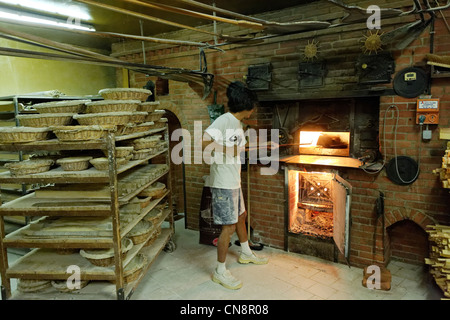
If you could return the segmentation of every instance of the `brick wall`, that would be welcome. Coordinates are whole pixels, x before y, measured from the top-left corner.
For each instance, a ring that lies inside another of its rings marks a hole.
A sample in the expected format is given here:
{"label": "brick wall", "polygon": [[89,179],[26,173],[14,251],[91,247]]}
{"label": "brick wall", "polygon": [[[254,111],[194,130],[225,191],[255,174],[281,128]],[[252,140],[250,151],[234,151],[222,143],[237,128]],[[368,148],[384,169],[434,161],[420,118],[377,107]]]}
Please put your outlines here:
{"label": "brick wall", "polygon": [[[380,132],[383,132],[384,113],[389,106],[395,104],[400,112],[397,135],[393,134],[395,119],[386,118],[386,149],[382,148],[385,142],[380,135],[381,151],[388,161],[394,157],[394,138],[397,142],[397,154],[419,159],[418,151],[421,146],[419,179],[413,184],[405,186],[396,185],[388,179],[384,170],[377,174],[369,174],[357,169],[343,169],[342,176],[353,186],[351,240],[351,265],[364,266],[374,262],[385,263],[393,256],[397,258],[402,239],[416,237],[417,228],[402,228],[403,238],[395,229],[402,220],[410,220],[423,230],[428,223],[450,223],[449,203],[450,195],[441,188],[437,177],[432,174],[432,170],[440,167],[445,143],[438,138],[438,126],[431,126],[433,136],[431,142],[422,142],[419,138],[419,128],[415,123],[415,99],[406,99],[395,95],[381,96],[380,111]],[[258,94],[263,101],[314,99],[320,97],[340,97],[344,92],[366,90],[371,86],[360,86],[355,71],[355,60],[361,53],[362,40],[367,31],[365,23],[357,24],[266,39],[263,43],[241,45],[233,44],[220,47],[224,52],[207,50],[208,71],[215,75],[214,89],[218,92],[218,104],[226,104],[225,89],[230,80],[243,80],[250,65],[270,62],[273,68],[272,89]],[[277,248],[284,248],[284,171],[272,176],[261,176],[258,166],[250,166],[250,204],[251,218],[256,240]],[[213,94],[203,101],[203,88],[197,84],[169,81],[169,95],[157,97],[161,102],[161,107],[174,113],[183,128],[189,130],[193,139],[194,121],[200,121],[205,129],[210,123],[207,106],[213,103]],[[319,43],[319,58],[327,61],[328,73],[323,87],[304,90],[298,87],[298,64],[302,59],[305,45],[313,39]],[[147,45],[147,63],[151,64],[199,70],[199,49],[194,47],[159,45]],[[189,228],[198,229],[198,216],[204,177],[209,171],[208,165],[190,164],[186,166],[186,208],[187,224]],[[332,20],[341,16],[340,8],[321,1],[312,4],[260,15],[264,19],[271,19],[279,21],[307,19]],[[406,49],[392,52],[396,62],[396,72],[414,64],[424,65],[425,54],[430,51],[430,35],[427,31]],[[450,119],[450,78],[433,79],[431,95],[441,98],[440,126],[448,127]],[[141,43],[131,42],[118,44],[113,47],[114,55],[129,61],[142,62]],[[443,21],[438,14],[435,37],[435,52],[439,54],[450,54],[450,37]],[[251,121],[252,125],[270,128],[273,121],[273,110],[266,106],[258,111]],[[189,31],[180,31],[161,36],[166,38],[199,41],[211,41],[202,34],[195,34]],[[381,219],[376,216],[375,203],[381,191],[385,194],[385,226],[390,232],[383,232]],[[381,31],[388,31],[413,20],[414,16],[385,20]],[[142,87],[149,79],[156,82],[156,78],[130,72],[130,87]],[[410,6],[410,1],[375,1],[382,7],[393,7]],[[242,33],[244,29],[218,24],[218,29],[224,33],[234,35]],[[366,7],[374,1],[347,1],[347,3]],[[244,193],[247,198],[247,172],[242,173]],[[408,245],[409,251],[424,251],[422,245]],[[422,253],[417,255],[416,262],[421,263]],[[211,25],[204,29],[212,31]],[[121,71],[118,80],[121,85]]]}

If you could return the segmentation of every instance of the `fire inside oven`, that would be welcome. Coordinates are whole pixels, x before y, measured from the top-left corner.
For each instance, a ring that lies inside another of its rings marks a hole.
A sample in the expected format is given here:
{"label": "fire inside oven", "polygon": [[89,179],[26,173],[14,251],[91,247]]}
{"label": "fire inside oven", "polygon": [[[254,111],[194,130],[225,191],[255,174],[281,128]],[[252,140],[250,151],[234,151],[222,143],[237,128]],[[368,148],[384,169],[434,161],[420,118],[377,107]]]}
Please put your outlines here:
{"label": "fire inside oven", "polygon": [[333,217],[333,174],[321,172],[310,172],[294,171],[290,187],[292,195],[290,212],[289,217],[289,232],[297,234],[303,234],[320,238],[329,239],[333,237],[334,220]]}
{"label": "fire inside oven", "polygon": [[335,156],[349,157],[350,153],[350,132],[333,132],[311,131],[300,131],[299,138],[299,154],[301,154]]}

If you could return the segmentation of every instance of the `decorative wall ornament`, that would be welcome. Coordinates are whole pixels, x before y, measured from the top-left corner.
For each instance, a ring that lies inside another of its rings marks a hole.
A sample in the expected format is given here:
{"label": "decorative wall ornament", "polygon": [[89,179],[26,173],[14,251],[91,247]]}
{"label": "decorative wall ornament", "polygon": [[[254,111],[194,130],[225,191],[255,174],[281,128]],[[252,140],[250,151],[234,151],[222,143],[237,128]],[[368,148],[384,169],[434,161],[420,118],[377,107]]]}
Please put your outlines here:
{"label": "decorative wall ornament", "polygon": [[383,43],[381,37],[383,33],[379,34],[380,29],[375,31],[377,32],[373,33],[370,29],[365,36],[364,34],[365,39],[361,41],[364,42],[364,46],[362,48],[365,54],[366,53],[372,54],[373,51],[376,55],[378,53],[377,52],[382,50],[382,47]]}
{"label": "decorative wall ornament", "polygon": [[318,46],[319,42],[316,42],[316,40],[314,38],[311,43],[308,39],[308,42],[306,46],[305,45],[303,56],[304,60],[309,61],[313,61],[314,59],[318,59],[318,57],[317,56],[319,47]]}

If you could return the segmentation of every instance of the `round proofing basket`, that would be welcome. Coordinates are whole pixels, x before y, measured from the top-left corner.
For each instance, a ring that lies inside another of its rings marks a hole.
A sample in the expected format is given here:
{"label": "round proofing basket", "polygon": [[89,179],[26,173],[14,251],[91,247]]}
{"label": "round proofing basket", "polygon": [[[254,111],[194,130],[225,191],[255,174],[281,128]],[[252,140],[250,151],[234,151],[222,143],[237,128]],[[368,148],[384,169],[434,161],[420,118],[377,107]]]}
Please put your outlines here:
{"label": "round proofing basket", "polygon": [[132,117],[131,115],[129,121],[132,123],[137,123],[135,124],[143,123],[148,115],[148,112],[143,112],[135,111],[137,112],[133,112]]}
{"label": "round proofing basket", "polygon": [[61,158],[56,161],[57,164],[61,165],[64,171],[80,171],[88,169],[90,163],[88,162],[94,157],[87,156],[85,157],[71,157]]}
{"label": "round proofing basket", "polygon": [[137,109],[137,111],[149,112],[150,113],[154,112],[157,108],[158,106],[159,108],[160,103],[159,101],[155,101],[153,102],[144,102],[139,105]]}
{"label": "round proofing basket", "polygon": [[105,113],[101,113],[81,114],[74,115],[73,118],[77,120],[80,125],[126,125],[129,121],[130,117],[134,113],[130,112],[109,112]]}
{"label": "round proofing basket", "polygon": [[41,127],[62,126],[69,125],[71,122],[74,115],[73,113],[58,113],[56,114],[48,114],[26,115],[17,115],[16,117],[22,126],[31,127]]}
{"label": "round proofing basket", "polygon": [[107,88],[99,91],[99,94],[106,100],[133,100],[146,101],[147,99],[152,93],[150,90],[134,88]]}
{"label": "round proofing basket", "polygon": [[91,102],[86,104],[86,113],[96,113],[117,112],[132,112],[136,111],[138,106],[139,106],[140,102],[139,100],[104,100],[100,101]]}
{"label": "round proofing basket", "polygon": [[148,238],[150,234],[153,230],[153,225],[150,221],[142,220],[129,232],[128,236],[133,242],[134,246],[135,245],[145,242]]}
{"label": "round proofing basket", "polygon": [[85,104],[91,102],[91,100],[66,100],[64,101],[55,101],[36,104],[32,106],[37,112],[41,114],[52,113],[52,114],[57,113],[80,113],[84,112],[85,108]]}
{"label": "round proofing basket", "polygon": [[[116,147],[115,150],[115,157],[118,158],[125,158],[127,157],[133,152],[134,148],[133,146],[125,146],[121,147]],[[108,156],[108,150],[102,150],[106,157]]]}
{"label": "round proofing basket", "polygon": [[148,114],[146,118],[145,119],[146,122],[156,122],[158,121],[164,116],[165,112],[164,110],[156,110],[153,112]]}
{"label": "round proofing basket", "polygon": [[133,145],[135,150],[139,150],[146,149],[150,148],[155,147],[161,142],[161,137],[159,136],[149,136],[151,137],[136,139],[131,142]]}
{"label": "round proofing basket", "polygon": [[[100,266],[111,266],[114,262],[114,249],[113,248],[109,249],[104,249],[80,250],[80,255],[90,261],[93,265]],[[128,238],[122,238],[122,258],[125,258],[126,254],[133,246],[133,242]]]}
{"label": "round proofing basket", "polygon": [[94,125],[90,126],[83,126],[70,126],[54,127],[50,127],[60,141],[68,141],[66,142],[75,141],[83,141],[96,140],[101,138],[106,130],[106,128]]}
{"label": "round proofing basket", "polygon": [[28,160],[24,161],[11,163],[7,163],[3,166],[10,170],[12,176],[19,176],[32,174],[45,172],[49,171],[50,167],[54,164],[54,160]]}
{"label": "round proofing basket", "polygon": [[0,129],[0,143],[22,143],[38,141],[46,140],[49,136],[50,130],[49,128],[22,127],[21,127],[5,127]]}

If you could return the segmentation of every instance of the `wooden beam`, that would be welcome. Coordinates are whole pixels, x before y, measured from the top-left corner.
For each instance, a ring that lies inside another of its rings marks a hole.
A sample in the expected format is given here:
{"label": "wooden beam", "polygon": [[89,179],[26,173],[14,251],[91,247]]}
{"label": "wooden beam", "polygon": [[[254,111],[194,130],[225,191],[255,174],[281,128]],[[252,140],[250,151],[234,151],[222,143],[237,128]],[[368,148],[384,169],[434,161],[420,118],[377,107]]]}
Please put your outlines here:
{"label": "wooden beam", "polygon": [[95,6],[112,11],[132,16],[141,19],[153,22],[174,26],[178,28],[185,29],[193,31],[207,34],[213,36],[215,36],[229,40],[244,40],[247,38],[238,37],[234,37],[226,35],[220,34],[197,28],[162,19],[155,17],[120,8],[113,6],[101,3],[96,2],[91,0],[74,0],[76,1]]}
{"label": "wooden beam", "polygon": [[159,4],[149,1],[126,0],[122,0],[122,1],[139,5],[154,9],[170,12],[192,17],[204,19],[231,24],[236,26],[255,29],[260,31],[264,29],[264,26],[260,23],[251,22],[246,20],[236,20],[215,16],[194,11],[176,7],[162,4]]}

